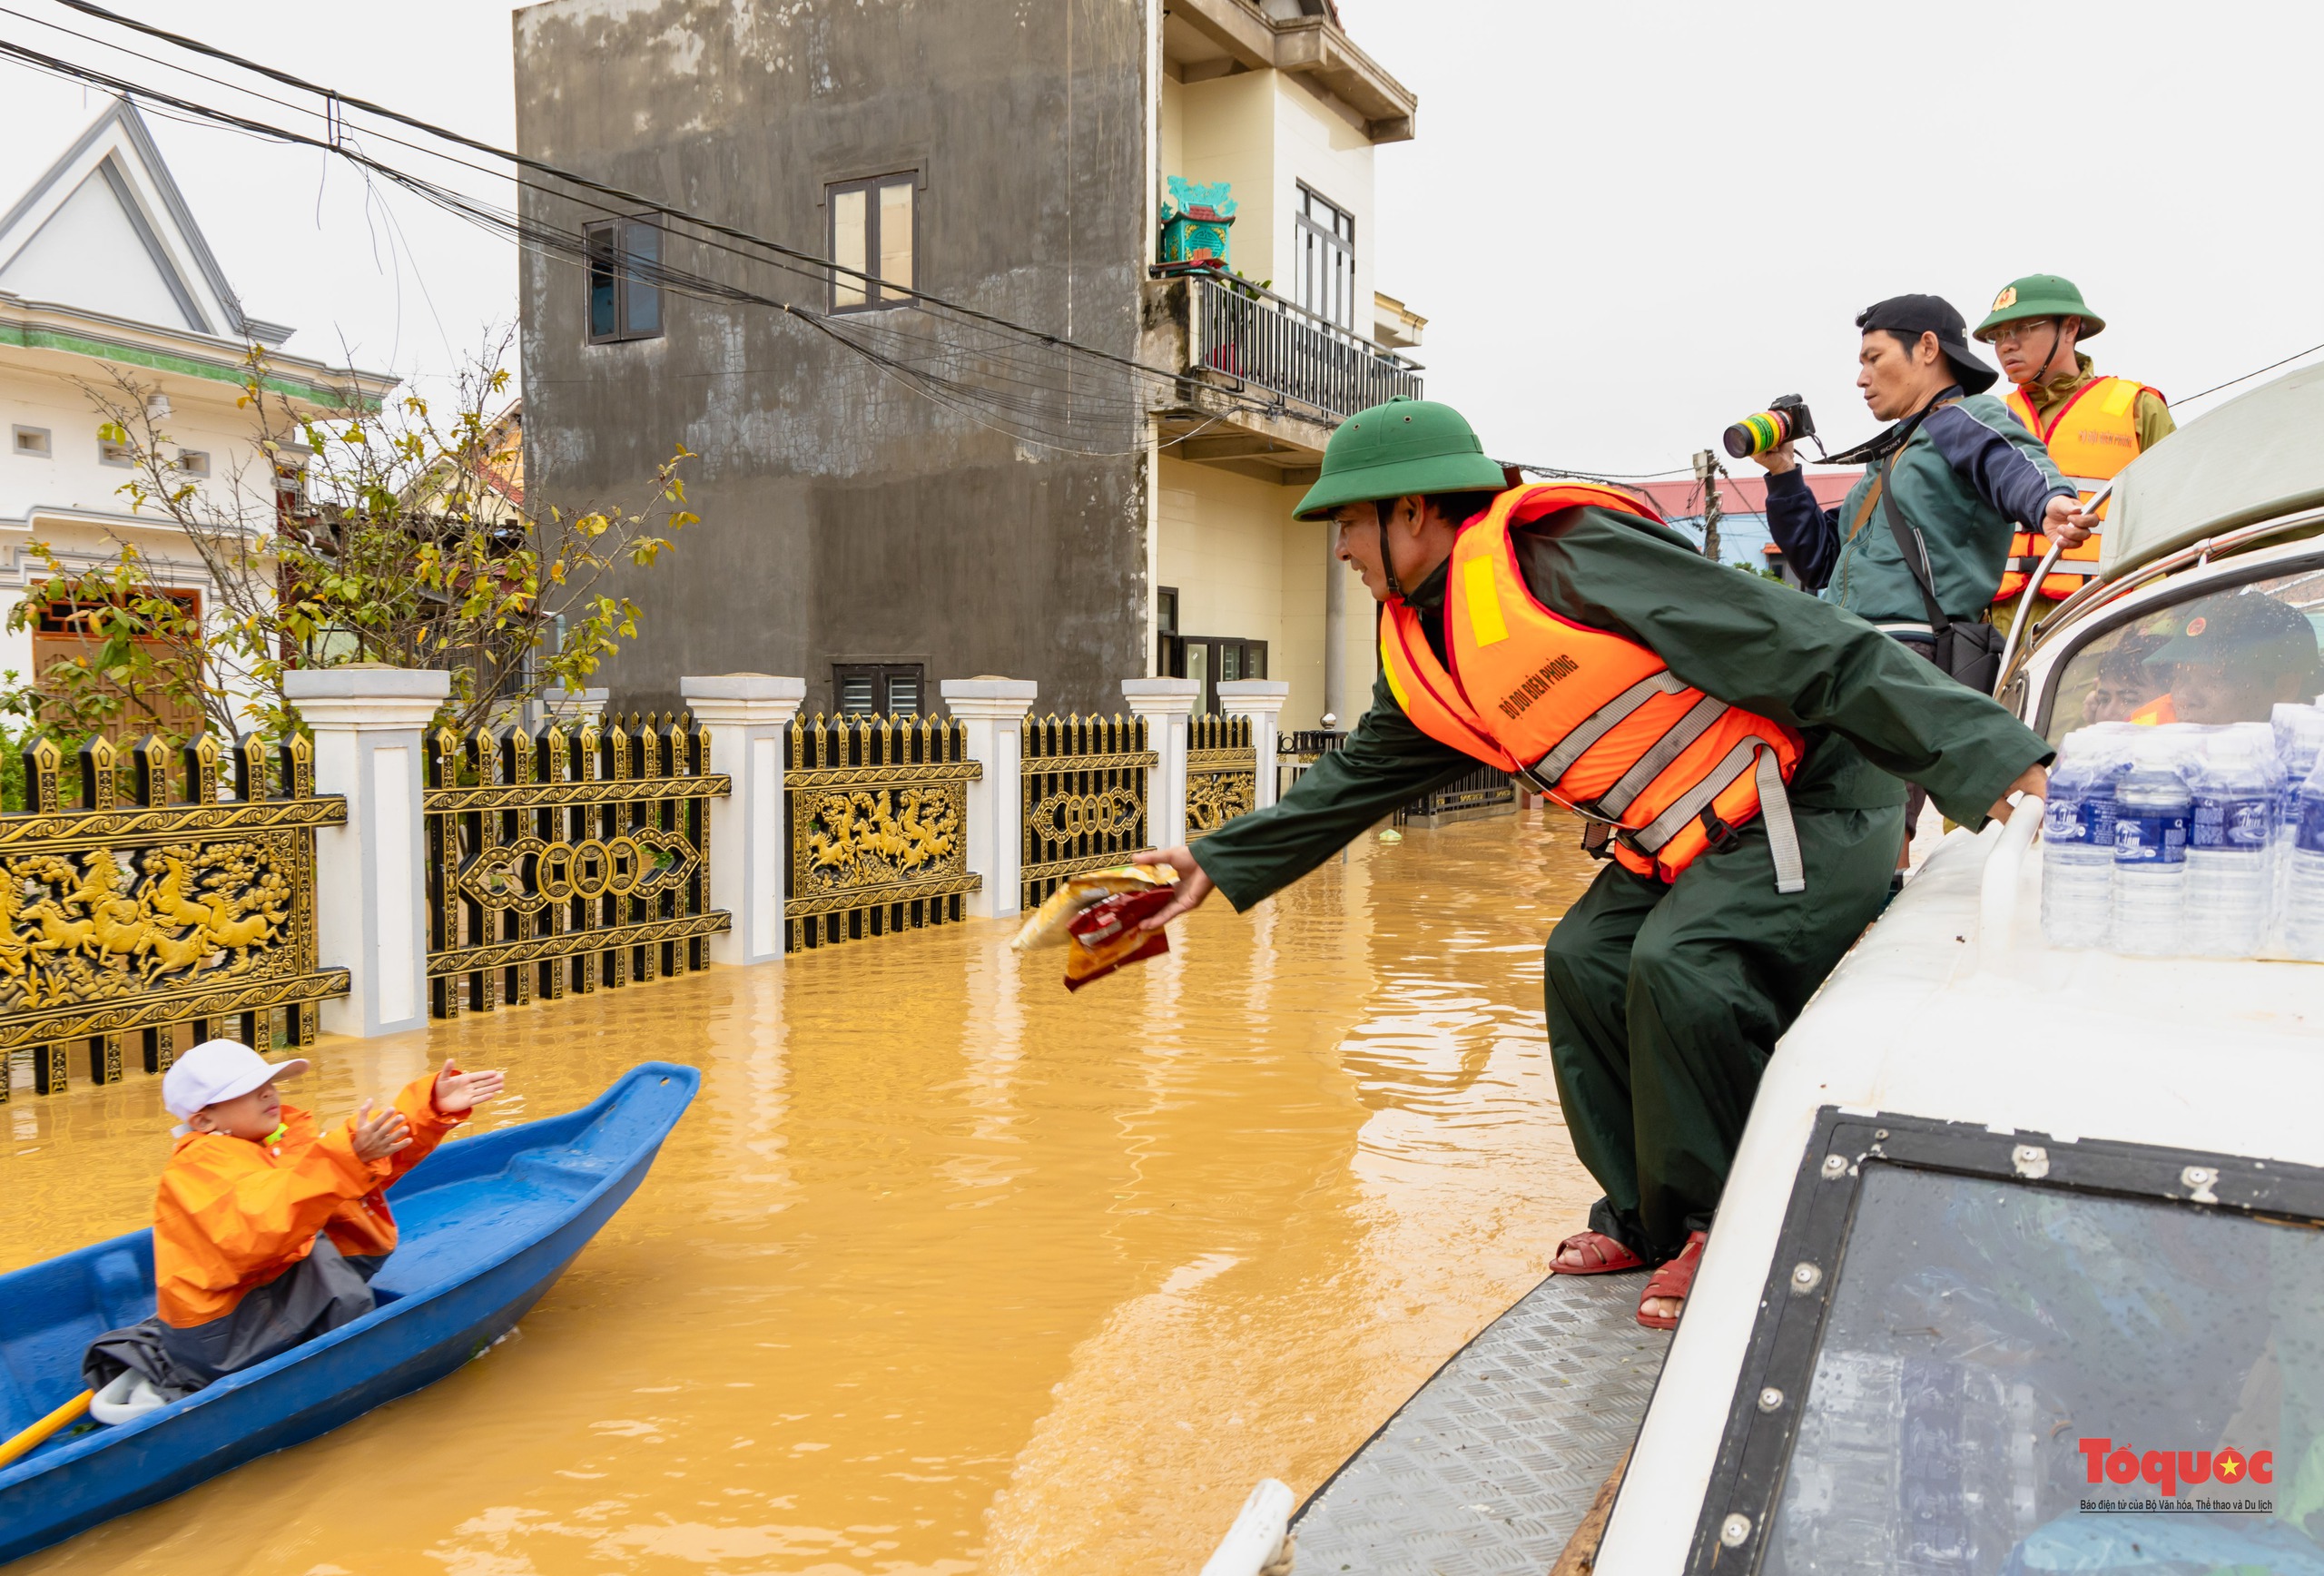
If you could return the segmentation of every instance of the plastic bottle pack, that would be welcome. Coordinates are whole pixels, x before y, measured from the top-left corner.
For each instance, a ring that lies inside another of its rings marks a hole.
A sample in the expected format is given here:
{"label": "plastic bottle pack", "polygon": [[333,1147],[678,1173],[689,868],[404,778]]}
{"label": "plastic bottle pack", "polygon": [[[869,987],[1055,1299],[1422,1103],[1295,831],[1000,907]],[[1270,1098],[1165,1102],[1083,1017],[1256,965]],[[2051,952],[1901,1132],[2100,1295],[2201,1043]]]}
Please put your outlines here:
{"label": "plastic bottle pack", "polygon": [[2116,782],[2111,940],[2113,951],[2133,955],[2172,955],[2182,952],[2187,842],[2193,801],[2184,776],[2197,744],[2174,726],[2152,729],[2132,744],[2130,769]]}
{"label": "plastic bottle pack", "polygon": [[2205,736],[2187,774],[2192,804],[2186,849],[2182,947],[2191,955],[2234,958],[2256,957],[2265,941],[2275,903],[2273,828],[2279,813],[2281,775],[2270,731],[2265,724],[2225,727]]}
{"label": "plastic bottle pack", "polygon": [[2043,870],[2041,922],[2045,941],[2060,948],[2102,948],[2108,943],[2111,926],[2116,782],[2130,765],[2129,724],[2102,724],[2075,731],[2062,741],[2058,761],[2051,772],[2042,833]]}

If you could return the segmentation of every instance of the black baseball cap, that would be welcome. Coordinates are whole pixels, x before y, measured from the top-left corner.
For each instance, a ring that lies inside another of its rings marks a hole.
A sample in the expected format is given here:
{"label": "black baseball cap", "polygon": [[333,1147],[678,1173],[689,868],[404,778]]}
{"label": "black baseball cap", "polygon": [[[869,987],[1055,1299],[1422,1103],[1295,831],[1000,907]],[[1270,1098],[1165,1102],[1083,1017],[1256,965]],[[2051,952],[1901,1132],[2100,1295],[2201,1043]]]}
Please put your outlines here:
{"label": "black baseball cap", "polygon": [[1942,297],[1925,294],[1909,294],[1886,299],[1858,313],[1855,325],[1864,332],[1876,330],[1895,332],[1915,343],[1923,332],[1935,332],[1963,388],[1970,393],[1983,393],[1996,382],[1999,375],[1968,350],[1965,319]]}

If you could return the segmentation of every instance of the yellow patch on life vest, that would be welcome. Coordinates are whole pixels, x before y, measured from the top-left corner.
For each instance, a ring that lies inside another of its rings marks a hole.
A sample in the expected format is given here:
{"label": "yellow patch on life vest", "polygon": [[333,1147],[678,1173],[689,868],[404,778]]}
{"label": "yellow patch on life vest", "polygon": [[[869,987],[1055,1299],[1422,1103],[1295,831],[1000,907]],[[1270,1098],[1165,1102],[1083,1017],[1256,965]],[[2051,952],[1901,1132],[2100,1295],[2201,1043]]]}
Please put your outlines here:
{"label": "yellow patch on life vest", "polygon": [[1471,559],[1463,566],[1464,598],[1475,643],[1481,647],[1493,645],[1509,637],[1494,582],[1493,563],[1490,557],[1482,557]]}
{"label": "yellow patch on life vest", "polygon": [[1399,709],[1409,714],[1411,708],[1410,698],[1399,674],[1397,664],[1391,647],[1384,620],[1381,645],[1382,670]]}
{"label": "yellow patch on life vest", "polygon": [[2125,379],[2115,379],[2102,399],[2101,409],[2110,416],[2119,416],[2130,409],[2141,390],[2142,386]]}

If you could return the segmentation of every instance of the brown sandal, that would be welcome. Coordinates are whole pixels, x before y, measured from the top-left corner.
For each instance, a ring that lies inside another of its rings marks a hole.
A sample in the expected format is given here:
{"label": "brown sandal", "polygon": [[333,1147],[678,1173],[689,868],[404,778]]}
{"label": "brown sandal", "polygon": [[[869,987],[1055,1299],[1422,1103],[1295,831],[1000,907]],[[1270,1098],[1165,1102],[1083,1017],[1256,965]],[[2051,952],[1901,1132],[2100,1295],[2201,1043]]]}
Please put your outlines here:
{"label": "brown sandal", "polygon": [[1649,1315],[1646,1310],[1647,1302],[1660,1298],[1677,1299],[1682,1305],[1688,1296],[1707,1241],[1706,1232],[1691,1232],[1680,1253],[1654,1270],[1642,1293],[1636,1320],[1644,1328],[1670,1331],[1676,1328],[1679,1315]]}
{"label": "brown sandal", "polygon": [[1570,1248],[1587,1256],[1582,1267],[1570,1266],[1561,1262],[1553,1262],[1552,1274],[1584,1276],[1619,1273],[1646,1267],[1642,1258],[1615,1239],[1592,1229],[1568,1237],[1559,1245],[1558,1253],[1561,1257]]}

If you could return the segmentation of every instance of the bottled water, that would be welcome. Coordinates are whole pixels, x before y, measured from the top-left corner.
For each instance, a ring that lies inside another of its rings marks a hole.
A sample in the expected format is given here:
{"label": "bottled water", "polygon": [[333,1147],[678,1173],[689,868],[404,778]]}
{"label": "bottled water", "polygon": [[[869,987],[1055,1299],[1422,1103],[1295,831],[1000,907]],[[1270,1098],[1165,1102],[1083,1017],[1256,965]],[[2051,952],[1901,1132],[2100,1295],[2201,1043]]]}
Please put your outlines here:
{"label": "bottled water", "polygon": [[2280,793],[2272,736],[2230,726],[2208,737],[2192,765],[2189,784],[2191,802],[2185,855],[2182,950],[2193,955],[2237,958],[2256,957],[2266,939],[2275,895],[2271,842]]}
{"label": "bottled water", "polygon": [[2187,753],[2185,740],[2158,737],[2139,742],[2133,748],[2131,767],[2116,783],[2112,904],[2112,946],[2118,953],[2170,956],[2181,951],[2186,876],[2185,854],[2192,800],[2180,770]]}
{"label": "bottled water", "polygon": [[2282,940],[2280,926],[2288,899],[2293,849],[2301,822],[2300,798],[2304,784],[2324,749],[2324,707],[2293,703],[2277,703],[2272,709],[2271,727],[2281,778],[2280,810],[2272,838],[2277,923],[2270,939]]}
{"label": "bottled water", "polygon": [[2043,872],[2041,919],[2043,937],[2053,947],[2083,948],[2105,945],[2111,927],[2116,781],[2129,766],[2128,744],[2106,724],[2070,733],[2061,744],[2059,759],[2050,776],[2043,828]]}
{"label": "bottled water", "polygon": [[2283,931],[2286,948],[2296,958],[2324,962],[2324,764],[2311,769],[2298,798],[2299,816],[2290,853]]}

